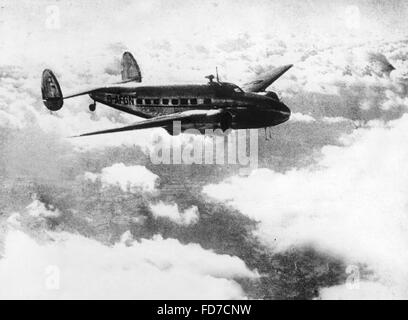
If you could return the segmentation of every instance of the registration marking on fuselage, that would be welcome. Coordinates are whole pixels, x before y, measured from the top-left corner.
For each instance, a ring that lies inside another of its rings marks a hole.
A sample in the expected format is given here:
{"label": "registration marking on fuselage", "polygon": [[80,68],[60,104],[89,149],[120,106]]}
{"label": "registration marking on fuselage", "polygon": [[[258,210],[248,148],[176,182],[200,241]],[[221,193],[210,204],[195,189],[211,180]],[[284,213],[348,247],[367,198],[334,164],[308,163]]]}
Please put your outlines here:
{"label": "registration marking on fuselage", "polygon": [[106,101],[111,104],[116,104],[131,105],[135,105],[135,102],[136,96],[128,95],[106,95]]}

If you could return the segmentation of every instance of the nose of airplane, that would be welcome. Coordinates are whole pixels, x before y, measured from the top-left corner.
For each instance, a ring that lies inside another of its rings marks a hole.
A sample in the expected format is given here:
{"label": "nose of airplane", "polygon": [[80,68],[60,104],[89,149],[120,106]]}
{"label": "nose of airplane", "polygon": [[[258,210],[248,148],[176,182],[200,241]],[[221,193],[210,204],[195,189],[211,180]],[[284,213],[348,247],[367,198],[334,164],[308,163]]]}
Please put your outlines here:
{"label": "nose of airplane", "polygon": [[285,105],[286,104],[280,103],[280,109],[279,111],[286,120],[285,121],[289,119],[291,114],[291,110]]}

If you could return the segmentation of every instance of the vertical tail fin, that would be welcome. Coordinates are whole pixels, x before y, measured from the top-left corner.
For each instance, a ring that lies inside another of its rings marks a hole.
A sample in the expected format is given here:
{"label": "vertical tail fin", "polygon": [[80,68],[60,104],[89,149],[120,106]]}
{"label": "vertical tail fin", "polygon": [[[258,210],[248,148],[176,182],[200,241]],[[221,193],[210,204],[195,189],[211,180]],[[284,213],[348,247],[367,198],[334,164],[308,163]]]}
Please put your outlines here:
{"label": "vertical tail fin", "polygon": [[52,111],[56,111],[62,108],[63,104],[63,97],[61,89],[56,77],[50,69],[44,69],[42,76],[42,80],[41,87],[43,103],[48,109]]}
{"label": "vertical tail fin", "polygon": [[122,77],[122,81],[126,82],[129,81],[141,82],[142,81],[142,77],[140,69],[135,59],[131,53],[129,52],[124,52],[123,56],[122,57],[122,69],[121,73]]}

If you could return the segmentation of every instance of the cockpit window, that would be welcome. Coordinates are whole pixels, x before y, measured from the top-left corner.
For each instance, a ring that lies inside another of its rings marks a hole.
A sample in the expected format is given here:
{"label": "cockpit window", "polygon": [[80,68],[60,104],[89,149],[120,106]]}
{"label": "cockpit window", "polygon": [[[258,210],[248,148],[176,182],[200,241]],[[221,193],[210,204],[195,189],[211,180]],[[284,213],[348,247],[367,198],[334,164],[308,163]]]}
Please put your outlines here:
{"label": "cockpit window", "polygon": [[228,90],[229,91],[237,93],[243,93],[244,91],[236,85],[231,83],[222,83],[222,87]]}

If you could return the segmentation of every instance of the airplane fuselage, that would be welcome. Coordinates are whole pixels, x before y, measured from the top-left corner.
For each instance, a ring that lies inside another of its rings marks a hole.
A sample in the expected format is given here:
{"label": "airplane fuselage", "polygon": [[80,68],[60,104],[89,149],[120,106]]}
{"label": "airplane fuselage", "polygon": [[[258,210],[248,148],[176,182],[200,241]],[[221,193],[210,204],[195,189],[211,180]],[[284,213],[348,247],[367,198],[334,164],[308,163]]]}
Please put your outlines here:
{"label": "airplane fuselage", "polygon": [[[130,87],[116,86],[100,89],[90,93],[90,97],[95,101],[119,110],[145,118],[149,118],[192,110],[205,110],[222,109],[230,118],[222,130],[227,126],[232,129],[259,128],[277,125],[288,120],[290,116],[290,110],[275,96],[271,96],[254,93],[245,92],[236,85],[229,83],[209,82],[208,84],[168,85],[157,86],[141,85]],[[198,129],[216,129],[221,127],[217,122],[195,123],[194,127]]]}

